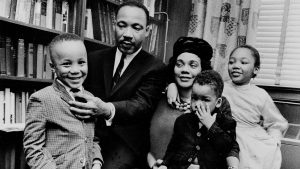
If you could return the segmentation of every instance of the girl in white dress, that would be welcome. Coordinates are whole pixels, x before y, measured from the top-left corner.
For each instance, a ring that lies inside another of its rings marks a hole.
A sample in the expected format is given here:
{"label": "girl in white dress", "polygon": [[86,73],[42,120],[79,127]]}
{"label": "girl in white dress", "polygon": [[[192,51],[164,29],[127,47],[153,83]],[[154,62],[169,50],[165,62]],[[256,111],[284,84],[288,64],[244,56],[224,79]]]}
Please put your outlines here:
{"label": "girl in white dress", "polygon": [[280,148],[282,133],[287,129],[288,125],[287,121],[281,114],[274,103],[272,99],[264,89],[260,88],[255,85],[250,83],[250,80],[256,76],[260,67],[260,56],[257,50],[249,45],[245,45],[234,49],[230,55],[228,66],[228,71],[231,81],[225,83],[223,95],[227,98],[230,104],[233,117],[237,122],[236,133],[240,149],[239,160],[240,158],[239,169],[280,169],[282,160]]}

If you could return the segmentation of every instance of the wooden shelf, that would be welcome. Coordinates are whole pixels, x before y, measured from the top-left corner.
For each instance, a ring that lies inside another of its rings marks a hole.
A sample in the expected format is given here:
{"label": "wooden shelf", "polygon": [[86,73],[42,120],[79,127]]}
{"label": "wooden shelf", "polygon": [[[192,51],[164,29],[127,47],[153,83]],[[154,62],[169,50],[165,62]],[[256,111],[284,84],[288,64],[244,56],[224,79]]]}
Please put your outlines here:
{"label": "wooden shelf", "polygon": [[104,42],[98,40],[85,37],[84,38],[85,45],[87,49],[87,51],[91,51],[99,49],[103,49],[105,48],[112,47],[115,45],[109,44],[108,44]]}
{"label": "wooden shelf", "polygon": [[17,123],[15,124],[0,124],[0,131],[9,132],[24,131],[25,125],[25,123]]}
{"label": "wooden shelf", "polygon": [[118,2],[113,1],[115,0],[105,0],[105,1],[118,6],[119,5],[121,4]]}
{"label": "wooden shelf", "polygon": [[54,81],[51,79],[42,79],[32,78],[22,77],[12,76],[0,75],[0,80],[3,81],[9,81],[24,82],[29,82],[44,83],[50,84]]}
{"label": "wooden shelf", "polygon": [[13,24],[14,26],[27,27],[31,29],[34,29],[47,32],[48,33],[59,34],[63,32],[52,29],[47,28],[35,25],[25,23],[20,21],[14,20],[8,18],[2,17],[0,15],[0,21],[7,24]]}
{"label": "wooden shelf", "polygon": [[28,89],[28,91],[35,91],[36,89],[40,89],[47,86],[51,85],[53,81],[52,79],[40,79],[23,77],[9,76],[1,75],[0,78],[0,87],[3,88],[7,87],[12,88],[16,90],[20,90]]}

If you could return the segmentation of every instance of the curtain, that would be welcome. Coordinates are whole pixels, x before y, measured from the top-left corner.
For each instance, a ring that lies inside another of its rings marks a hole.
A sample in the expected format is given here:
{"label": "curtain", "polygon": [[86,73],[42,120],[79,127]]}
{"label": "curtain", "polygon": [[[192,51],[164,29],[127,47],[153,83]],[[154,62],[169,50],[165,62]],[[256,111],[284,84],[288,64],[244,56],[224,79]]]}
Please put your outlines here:
{"label": "curtain", "polygon": [[224,80],[228,80],[229,78],[227,68],[228,58],[231,51],[236,47],[240,45],[245,44],[254,45],[256,34],[255,36],[257,22],[258,18],[258,11],[260,3],[260,0],[192,0],[192,8],[190,20],[189,25],[189,29],[188,36],[191,36],[201,38],[207,41],[213,47],[214,53],[212,60],[212,64],[213,68],[221,74]]}

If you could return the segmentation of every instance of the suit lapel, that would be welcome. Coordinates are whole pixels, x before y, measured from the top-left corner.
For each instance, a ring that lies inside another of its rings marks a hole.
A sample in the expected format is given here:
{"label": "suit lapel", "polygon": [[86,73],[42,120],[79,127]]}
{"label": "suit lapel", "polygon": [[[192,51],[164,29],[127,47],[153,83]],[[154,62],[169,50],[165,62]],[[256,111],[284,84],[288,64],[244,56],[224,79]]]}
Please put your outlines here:
{"label": "suit lapel", "polygon": [[56,92],[58,92],[60,96],[62,99],[63,100],[66,102],[73,100],[72,99],[72,98],[66,90],[65,87],[64,87],[55,79],[53,83],[53,86]]}
{"label": "suit lapel", "polygon": [[123,85],[127,83],[131,76],[133,75],[141,69],[142,66],[143,68],[143,63],[147,62],[146,61],[145,59],[146,59],[145,55],[141,54],[143,53],[143,50],[141,50],[134,58],[130,63],[120,78],[119,82],[114,86],[111,92],[111,96],[120,89]]}
{"label": "suit lapel", "polygon": [[113,71],[115,59],[116,48],[114,48],[108,52],[103,63],[103,67],[105,88],[106,96],[109,96],[111,92],[112,85],[112,81]]}

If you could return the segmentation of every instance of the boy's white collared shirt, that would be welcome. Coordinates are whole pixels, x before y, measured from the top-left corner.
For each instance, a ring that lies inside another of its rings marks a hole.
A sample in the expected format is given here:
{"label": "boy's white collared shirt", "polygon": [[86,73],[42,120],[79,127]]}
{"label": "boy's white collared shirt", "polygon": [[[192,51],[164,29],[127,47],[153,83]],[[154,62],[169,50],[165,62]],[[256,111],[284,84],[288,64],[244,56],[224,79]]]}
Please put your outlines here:
{"label": "boy's white collared shirt", "polygon": [[[124,59],[124,64],[123,68],[121,72],[121,76],[122,75],[130,63],[134,58],[140,51],[143,48],[140,48],[140,49],[135,52],[136,53],[126,55],[126,57]],[[113,75],[114,75],[119,64],[121,59],[122,53],[118,48],[117,48],[115,56],[114,67],[113,71]]]}
{"label": "boy's white collared shirt", "polygon": [[[58,78],[57,80],[66,90],[73,100],[75,100],[74,96],[73,95],[73,91],[72,93],[71,88],[62,83]],[[78,88],[79,92],[77,93],[82,93],[83,89],[83,86],[82,86]]]}

